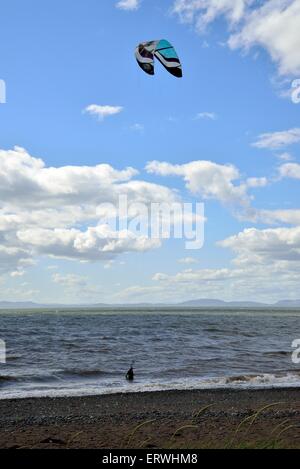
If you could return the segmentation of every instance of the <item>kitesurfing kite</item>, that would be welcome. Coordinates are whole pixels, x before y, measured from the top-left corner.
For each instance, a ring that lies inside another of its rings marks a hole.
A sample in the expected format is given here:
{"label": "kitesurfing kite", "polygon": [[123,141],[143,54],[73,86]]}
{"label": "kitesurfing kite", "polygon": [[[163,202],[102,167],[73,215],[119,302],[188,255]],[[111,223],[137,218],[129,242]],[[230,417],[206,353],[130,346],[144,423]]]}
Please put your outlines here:
{"label": "kitesurfing kite", "polygon": [[142,43],[137,46],[135,53],[136,58],[139,65],[146,73],[150,75],[154,75],[154,57],[156,57],[169,72],[176,77],[181,78],[182,76],[182,67],[178,56],[174,48],[168,41],[163,39],[164,40],[159,40]]}

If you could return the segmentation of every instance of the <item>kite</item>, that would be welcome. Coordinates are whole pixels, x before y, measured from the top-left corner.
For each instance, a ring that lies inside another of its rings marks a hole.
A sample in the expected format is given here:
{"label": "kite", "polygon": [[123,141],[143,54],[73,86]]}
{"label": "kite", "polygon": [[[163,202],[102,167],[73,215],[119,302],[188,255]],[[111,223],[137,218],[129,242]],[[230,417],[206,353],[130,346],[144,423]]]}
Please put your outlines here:
{"label": "kite", "polygon": [[181,78],[182,76],[182,67],[178,56],[174,48],[169,41],[162,39],[164,40],[159,40],[147,42],[142,43],[137,46],[135,53],[136,59],[139,65],[146,73],[153,76],[155,72],[154,63],[155,56],[168,71],[170,73],[176,77]]}

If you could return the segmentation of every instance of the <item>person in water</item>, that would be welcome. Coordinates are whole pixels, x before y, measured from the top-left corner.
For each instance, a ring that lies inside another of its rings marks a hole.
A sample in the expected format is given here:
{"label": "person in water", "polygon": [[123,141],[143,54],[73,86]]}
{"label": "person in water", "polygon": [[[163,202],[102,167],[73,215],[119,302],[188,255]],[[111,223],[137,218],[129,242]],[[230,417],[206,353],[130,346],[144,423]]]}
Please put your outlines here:
{"label": "person in water", "polygon": [[133,366],[132,364],[126,375],[126,379],[129,381],[133,381],[134,379],[134,375]]}

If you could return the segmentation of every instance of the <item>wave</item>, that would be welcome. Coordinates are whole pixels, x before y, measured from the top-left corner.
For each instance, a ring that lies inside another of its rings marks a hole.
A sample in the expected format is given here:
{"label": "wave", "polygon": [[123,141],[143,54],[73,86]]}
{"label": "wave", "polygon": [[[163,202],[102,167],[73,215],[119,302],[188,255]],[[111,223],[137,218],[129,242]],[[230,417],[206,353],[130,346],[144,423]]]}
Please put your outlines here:
{"label": "wave", "polygon": [[90,378],[104,376],[119,375],[119,373],[114,372],[110,372],[99,370],[69,369],[64,369],[66,370],[59,371],[56,375],[72,377],[83,377]]}
{"label": "wave", "polygon": [[14,382],[18,380],[16,377],[7,375],[0,375],[0,383],[3,382],[11,382],[15,381]]}
{"label": "wave", "polygon": [[264,375],[262,374],[260,375],[247,375],[233,376],[226,378],[225,382],[226,384],[243,383],[243,382],[248,383],[255,380],[264,378]]}
{"label": "wave", "polygon": [[11,361],[15,361],[23,358],[23,355],[19,354],[12,354],[10,355],[6,355],[6,360],[7,362]]}
{"label": "wave", "polygon": [[290,356],[291,356],[291,350],[287,351],[272,351],[264,352],[264,355],[273,357]]}
{"label": "wave", "polygon": [[225,379],[225,384],[230,385],[238,384],[243,385],[249,385],[249,387],[261,386],[270,387],[276,387],[280,386],[287,387],[291,386],[296,385],[300,387],[300,372],[294,371],[292,372],[285,372],[273,374],[261,373],[263,374],[243,375],[232,376]]}
{"label": "wave", "polygon": [[[58,384],[39,387],[35,386],[24,388],[20,386],[16,388],[5,387],[0,394],[0,399],[5,399],[33,397],[63,397],[80,396],[99,395],[123,393],[132,393],[149,392],[173,390],[187,390],[242,389],[246,390],[257,389],[286,388],[300,388],[300,372],[284,372],[276,374],[247,374],[223,377],[214,377],[201,379],[189,378],[163,380],[141,381],[137,380],[132,384],[128,384],[125,380],[113,379],[108,383],[104,384],[86,381],[84,384],[80,381],[75,382],[73,381],[63,380]],[[95,374],[95,369],[90,371]],[[96,373],[104,373],[102,372],[96,371]]]}

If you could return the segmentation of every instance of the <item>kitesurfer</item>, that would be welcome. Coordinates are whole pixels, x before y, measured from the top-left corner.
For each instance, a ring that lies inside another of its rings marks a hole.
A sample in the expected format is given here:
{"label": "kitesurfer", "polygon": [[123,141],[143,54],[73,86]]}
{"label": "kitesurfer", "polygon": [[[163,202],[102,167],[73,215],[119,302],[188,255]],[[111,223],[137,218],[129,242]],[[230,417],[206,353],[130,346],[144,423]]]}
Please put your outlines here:
{"label": "kitesurfer", "polygon": [[133,381],[134,379],[134,375],[133,364],[132,364],[126,375],[126,379],[129,381]]}

